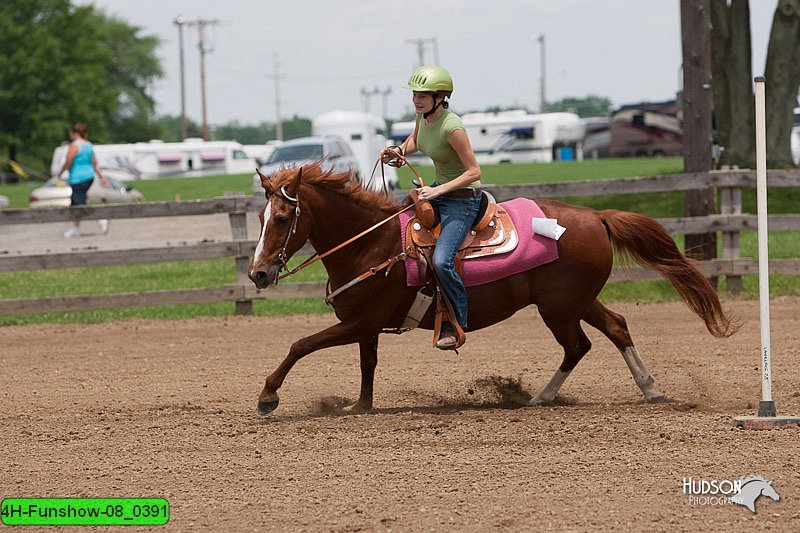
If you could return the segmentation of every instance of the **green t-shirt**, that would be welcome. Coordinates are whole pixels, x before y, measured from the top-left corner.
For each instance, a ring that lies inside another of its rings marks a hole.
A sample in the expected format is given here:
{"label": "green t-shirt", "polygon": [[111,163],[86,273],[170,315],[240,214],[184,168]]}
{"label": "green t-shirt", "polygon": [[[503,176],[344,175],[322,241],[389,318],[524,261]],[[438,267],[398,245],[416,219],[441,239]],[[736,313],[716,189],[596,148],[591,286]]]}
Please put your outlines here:
{"label": "green t-shirt", "polygon": [[[418,128],[416,146],[434,162],[437,183],[441,184],[451,181],[464,173],[466,169],[456,152],[448,142],[449,135],[456,130],[466,130],[460,117],[449,110],[445,110],[432,125],[427,126],[421,114],[417,114]],[[478,180],[471,183],[468,187],[477,188],[482,184]]]}

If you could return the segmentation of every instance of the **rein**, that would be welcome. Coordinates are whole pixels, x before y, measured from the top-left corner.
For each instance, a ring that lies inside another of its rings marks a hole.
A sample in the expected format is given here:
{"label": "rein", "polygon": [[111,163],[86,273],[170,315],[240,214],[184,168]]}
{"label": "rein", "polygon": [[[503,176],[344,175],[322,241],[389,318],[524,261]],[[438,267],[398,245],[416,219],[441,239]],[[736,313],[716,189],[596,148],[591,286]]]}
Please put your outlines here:
{"label": "rein", "polygon": [[[281,193],[285,199],[295,206],[291,227],[278,258],[281,263],[281,269],[287,271],[277,276],[276,281],[286,278],[341,249],[373,231],[408,210],[416,206],[418,202],[414,202],[390,216],[382,220],[358,234],[322,254],[315,254],[293,269],[289,270],[287,266],[288,259],[284,256],[290,238],[296,231],[296,226],[300,211],[298,199],[287,195],[285,187],[281,187]],[[392,266],[400,260],[400,255],[404,258],[406,254],[402,253],[389,259],[369,270],[330,294],[326,299],[326,303],[336,295],[355,284],[368,278],[384,268]],[[417,177],[421,186],[422,178],[416,169],[412,166],[398,149],[394,151],[396,156],[392,161],[392,166],[401,166],[404,162]],[[373,169],[373,174],[378,165],[382,160],[379,155]],[[385,178],[384,181],[384,190],[388,196],[385,186]],[[384,167],[381,165],[382,173]]]}

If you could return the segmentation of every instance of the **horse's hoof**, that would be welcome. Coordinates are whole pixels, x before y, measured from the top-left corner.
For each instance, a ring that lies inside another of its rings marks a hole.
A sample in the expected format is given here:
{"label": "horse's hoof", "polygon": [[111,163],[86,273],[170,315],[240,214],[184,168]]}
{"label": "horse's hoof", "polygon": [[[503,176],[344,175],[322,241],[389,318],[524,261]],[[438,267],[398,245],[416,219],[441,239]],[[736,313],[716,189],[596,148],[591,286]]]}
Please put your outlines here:
{"label": "horse's hoof", "polygon": [[666,403],[667,402],[667,398],[663,395],[658,395],[660,396],[649,397],[651,398],[646,398],[646,402],[652,404]]}
{"label": "horse's hoof", "polygon": [[358,402],[345,408],[345,411],[356,414],[360,413],[364,413],[369,411],[373,408],[371,404],[365,404]]}
{"label": "horse's hoof", "polygon": [[279,404],[279,400],[274,400],[272,401],[259,401],[257,406],[258,414],[263,416],[271,413],[276,410]]}
{"label": "horse's hoof", "polygon": [[530,400],[527,404],[527,406],[532,407],[537,407],[549,405],[553,404],[555,400],[546,400],[537,396]]}
{"label": "horse's hoof", "polygon": [[263,416],[271,413],[276,410],[279,404],[279,398],[275,395],[269,399],[265,400],[259,399],[257,407],[258,414]]}

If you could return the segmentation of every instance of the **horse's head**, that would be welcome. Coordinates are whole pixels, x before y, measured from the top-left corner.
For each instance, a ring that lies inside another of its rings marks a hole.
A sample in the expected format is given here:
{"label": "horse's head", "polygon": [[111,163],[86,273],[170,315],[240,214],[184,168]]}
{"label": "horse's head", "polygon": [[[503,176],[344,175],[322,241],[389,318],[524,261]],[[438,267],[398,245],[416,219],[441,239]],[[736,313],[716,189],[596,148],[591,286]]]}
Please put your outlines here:
{"label": "horse's head", "polygon": [[[280,273],[294,253],[302,247],[308,239],[310,231],[310,220],[308,216],[301,217],[301,208],[299,194],[301,182],[302,167],[282,170],[271,177],[267,177],[257,170],[266,193],[266,205],[259,213],[261,228],[260,236],[248,274],[250,278],[257,287],[262,289],[277,283]],[[295,173],[287,178],[286,173]]]}

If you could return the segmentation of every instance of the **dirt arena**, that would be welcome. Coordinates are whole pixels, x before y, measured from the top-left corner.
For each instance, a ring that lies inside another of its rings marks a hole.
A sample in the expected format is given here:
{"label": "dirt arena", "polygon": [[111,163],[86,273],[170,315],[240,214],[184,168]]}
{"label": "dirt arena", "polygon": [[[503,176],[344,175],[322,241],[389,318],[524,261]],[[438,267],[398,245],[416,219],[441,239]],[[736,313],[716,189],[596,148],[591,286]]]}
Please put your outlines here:
{"label": "dirt arena", "polygon": [[[334,410],[333,404],[358,397],[358,347],[341,347],[312,354],[295,367],[281,390],[281,407],[266,419],[255,415],[256,399],[265,377],[286,353],[291,342],[334,322],[334,316],[204,319],[179,322],[133,321],[99,325],[35,326],[0,328],[2,377],[0,497],[165,497],[171,504],[171,520],[162,531],[426,531],[548,530],[561,531],[799,531],[800,523],[800,429],[750,433],[732,428],[732,416],[754,414],[760,397],[758,301],[728,303],[746,324],[732,339],[716,340],[680,303],[611,306],[626,316],[637,346],[669,402],[645,404],[621,357],[604,337],[587,327],[594,348],[565,383],[556,407],[522,408],[527,395],[545,385],[561,360],[559,348],[532,307],[503,324],[471,335],[460,356],[431,349],[429,331],[381,337],[374,413],[356,415]],[[772,301],[772,340],[775,398],[780,415],[800,415],[800,298]],[[755,515],[742,506],[692,506],[682,488],[682,479],[735,479],[754,473],[773,481],[781,501],[760,497]]]}

